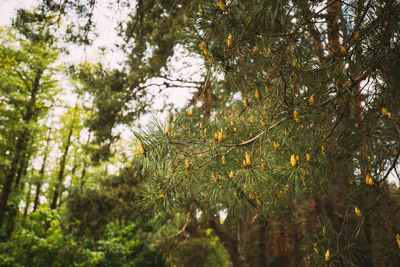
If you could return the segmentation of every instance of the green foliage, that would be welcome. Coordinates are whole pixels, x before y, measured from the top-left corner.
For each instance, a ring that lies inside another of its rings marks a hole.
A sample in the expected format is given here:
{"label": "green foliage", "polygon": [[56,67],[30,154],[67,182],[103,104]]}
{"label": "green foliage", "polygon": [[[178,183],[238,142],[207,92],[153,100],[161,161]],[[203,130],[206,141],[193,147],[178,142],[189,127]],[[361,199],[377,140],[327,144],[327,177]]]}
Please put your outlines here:
{"label": "green foliage", "polygon": [[98,264],[97,266],[168,266],[159,254],[149,249],[147,245],[143,241],[138,239],[137,232],[138,223],[131,223],[126,225],[115,223],[111,223],[107,225],[105,233],[104,239],[97,242],[97,250],[103,253],[104,257]]}
{"label": "green foliage", "polygon": [[60,227],[60,216],[47,208],[42,207],[33,214],[31,219],[26,227],[17,229],[14,234],[11,240],[1,244],[0,263],[3,266],[74,266],[83,261],[89,265],[85,266],[94,266],[97,261],[97,255],[83,248],[67,234],[62,231]]}
{"label": "green foliage", "polygon": [[159,254],[149,248],[137,235],[138,222],[134,222],[127,224],[112,222],[107,225],[104,235],[98,240],[77,240],[67,233],[62,224],[62,218],[58,213],[43,207],[42,207],[34,213],[24,228],[20,228],[16,230],[13,236],[9,241],[1,243],[0,252],[0,264],[3,266],[167,266],[165,262]]}

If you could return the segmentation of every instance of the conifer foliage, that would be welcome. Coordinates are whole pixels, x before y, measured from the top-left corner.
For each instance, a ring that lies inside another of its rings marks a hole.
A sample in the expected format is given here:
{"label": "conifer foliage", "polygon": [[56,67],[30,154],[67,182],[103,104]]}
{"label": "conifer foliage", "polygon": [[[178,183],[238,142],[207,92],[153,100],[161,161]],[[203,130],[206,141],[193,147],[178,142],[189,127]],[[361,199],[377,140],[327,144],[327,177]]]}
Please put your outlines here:
{"label": "conifer foliage", "polygon": [[[399,123],[398,117],[400,54],[398,38],[400,31],[399,17],[400,7],[396,1],[224,1],[199,2],[188,16],[183,39],[188,49],[204,57],[207,79],[211,79],[211,91],[221,93],[224,105],[214,109],[209,119],[203,104],[187,108],[191,112],[171,115],[167,122],[154,121],[145,131],[136,133],[139,140],[138,153],[142,153],[145,164],[155,173],[143,185],[144,204],[162,210],[174,211],[195,209],[203,214],[230,253],[234,266],[256,266],[252,254],[260,257],[259,263],[272,262],[284,254],[286,264],[326,263],[334,265],[363,265],[393,263],[400,254],[395,235],[399,232],[398,196],[389,186],[389,179],[399,179],[394,172],[398,159]],[[239,219],[239,228],[246,228],[249,233],[235,236],[230,233],[233,226],[215,219],[223,214],[229,219],[251,216],[249,221]],[[273,235],[279,231],[285,238],[283,248],[277,249]],[[255,237],[259,244],[257,248],[251,246],[257,226],[261,229]]]}

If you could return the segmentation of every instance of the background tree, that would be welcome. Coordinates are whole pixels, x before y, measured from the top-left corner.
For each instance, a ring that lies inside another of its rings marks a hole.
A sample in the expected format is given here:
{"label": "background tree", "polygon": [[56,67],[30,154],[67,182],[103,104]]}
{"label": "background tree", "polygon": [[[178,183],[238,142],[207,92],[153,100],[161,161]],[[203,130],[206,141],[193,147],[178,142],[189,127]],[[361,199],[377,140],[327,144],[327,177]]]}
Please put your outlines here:
{"label": "background tree", "polygon": [[[48,105],[55,93],[55,80],[51,77],[54,70],[54,64],[59,52],[54,42],[54,37],[50,34],[51,28],[54,24],[54,18],[38,13],[34,13],[21,10],[15,22],[14,32],[2,29],[2,43],[1,47],[2,63],[5,67],[2,72],[2,78],[1,89],[3,93],[2,102],[2,120],[12,127],[4,127],[2,132],[3,152],[8,157],[8,164],[4,169],[5,173],[0,202],[0,226],[4,221],[10,194],[13,189],[13,183],[20,183],[21,175],[26,173],[31,154],[28,145],[35,142],[37,122],[40,117],[46,114]],[[10,217],[16,207],[18,201],[13,204],[14,208],[10,207]]]}

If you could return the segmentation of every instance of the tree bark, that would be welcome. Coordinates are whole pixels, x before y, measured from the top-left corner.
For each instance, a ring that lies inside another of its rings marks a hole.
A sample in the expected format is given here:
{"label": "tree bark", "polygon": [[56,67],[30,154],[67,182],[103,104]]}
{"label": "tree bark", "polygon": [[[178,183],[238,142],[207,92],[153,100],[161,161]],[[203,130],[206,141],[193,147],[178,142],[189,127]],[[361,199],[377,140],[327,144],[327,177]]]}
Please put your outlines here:
{"label": "tree bark", "polygon": [[17,172],[19,163],[24,159],[25,152],[27,144],[29,141],[29,134],[30,136],[28,125],[32,119],[35,111],[36,102],[36,98],[38,93],[39,88],[39,84],[43,71],[44,70],[38,70],[34,81],[32,85],[32,89],[30,99],[24,117],[23,116],[24,129],[18,139],[13,159],[8,172],[7,171],[6,179],[5,183],[3,187],[0,199],[0,228],[3,224],[5,219],[7,209],[7,205],[8,201],[11,191],[13,182]]}
{"label": "tree bark", "polygon": [[36,191],[34,201],[33,212],[35,212],[38,207],[40,203],[39,197],[40,197],[42,182],[42,181],[44,178],[44,174],[47,160],[51,135],[52,128],[50,128],[48,133],[46,142],[46,146],[44,151],[43,160],[40,171],[39,172],[39,179],[36,183]]}
{"label": "tree bark", "polygon": [[214,230],[215,234],[219,237],[223,245],[229,254],[231,259],[231,261],[234,267],[248,267],[249,265],[245,257],[243,257],[242,253],[240,253],[241,248],[240,250],[239,246],[243,246],[236,237],[225,230],[216,218],[214,218],[209,221],[210,227]]}
{"label": "tree bark", "polygon": [[23,220],[25,220],[28,212],[29,207],[31,203],[31,191],[32,185],[30,182],[29,185],[26,195],[25,202],[25,204],[23,216]]}
{"label": "tree bark", "polygon": [[268,232],[267,225],[267,221],[264,221],[260,219],[259,220],[258,237],[259,241],[258,246],[258,266],[261,267],[265,267],[269,266],[268,262],[267,249],[267,230]]}
{"label": "tree bark", "polygon": [[54,190],[54,192],[52,200],[50,207],[50,209],[54,209],[57,207],[57,203],[61,188],[64,178],[64,174],[66,162],[67,157],[69,149],[71,143],[71,139],[73,131],[74,126],[74,122],[73,122],[70,127],[68,135],[64,149],[64,152],[61,159],[60,166],[60,170],[58,176],[58,177]]}

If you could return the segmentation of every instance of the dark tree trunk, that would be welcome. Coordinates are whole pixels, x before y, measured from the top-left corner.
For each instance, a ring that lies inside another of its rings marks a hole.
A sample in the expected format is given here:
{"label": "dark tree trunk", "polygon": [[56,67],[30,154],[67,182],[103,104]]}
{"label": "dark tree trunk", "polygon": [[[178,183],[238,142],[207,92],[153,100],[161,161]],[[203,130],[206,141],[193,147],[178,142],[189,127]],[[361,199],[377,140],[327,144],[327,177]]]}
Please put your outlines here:
{"label": "dark tree trunk", "polygon": [[21,156],[20,155],[22,151],[25,147],[25,131],[20,137],[18,140],[17,144],[13,161],[12,160],[11,166],[6,176],[6,180],[2,190],[2,193],[0,199],[0,227],[3,225],[5,218],[7,208],[7,204],[9,196],[11,192],[11,189],[12,185],[18,166],[19,161]]}
{"label": "dark tree trunk", "polygon": [[235,267],[246,267],[250,266],[246,259],[245,255],[243,255],[244,249],[244,240],[239,240],[242,238],[238,238],[240,235],[240,229],[237,229],[239,233],[235,236],[225,230],[222,226],[217,219],[213,218],[215,219],[210,220],[210,227],[214,230],[215,234],[219,237],[223,245],[229,254],[231,259],[232,265]]}
{"label": "dark tree trunk", "polygon": [[36,100],[39,88],[39,84],[43,71],[39,70],[36,74],[35,80],[33,81],[31,93],[30,100],[26,109],[26,112],[23,118],[24,126],[25,127],[18,139],[13,159],[10,167],[7,173],[5,183],[3,187],[0,199],[0,227],[3,225],[5,218],[7,207],[7,203],[11,192],[12,184],[17,173],[18,169],[18,164],[24,160],[23,158],[25,154],[26,147],[29,140],[29,131],[28,124],[32,119],[35,112]]}
{"label": "dark tree trunk", "polygon": [[42,182],[44,178],[44,174],[47,160],[51,135],[52,128],[50,128],[47,136],[46,145],[43,157],[43,160],[41,168],[39,172],[39,179],[36,183],[36,191],[34,201],[33,212],[35,212],[38,207],[40,203],[39,197],[40,197]]}
{"label": "dark tree trunk", "polygon": [[26,195],[24,211],[23,216],[23,220],[25,221],[28,211],[29,207],[31,203],[31,191],[32,185],[30,182],[29,185]]}
{"label": "dark tree trunk", "polygon": [[60,164],[60,169],[54,190],[54,192],[52,200],[50,207],[50,209],[54,209],[57,207],[57,203],[61,189],[64,178],[64,174],[66,162],[67,157],[69,148],[70,147],[72,134],[73,133],[74,123],[72,123],[70,128],[64,149]]}
{"label": "dark tree trunk", "polygon": [[259,219],[259,223],[258,236],[259,240],[258,247],[258,266],[261,267],[265,267],[269,266],[268,262],[267,251],[267,221],[262,221],[264,220]]}
{"label": "dark tree trunk", "polygon": [[[28,140],[30,141],[29,149],[26,151],[25,152],[21,159],[18,170],[16,176],[15,183],[15,187],[16,187],[20,184],[21,178],[26,176],[27,170],[29,164],[30,158],[32,154],[32,148],[33,144],[32,140]],[[22,189],[23,185],[21,188]]]}

